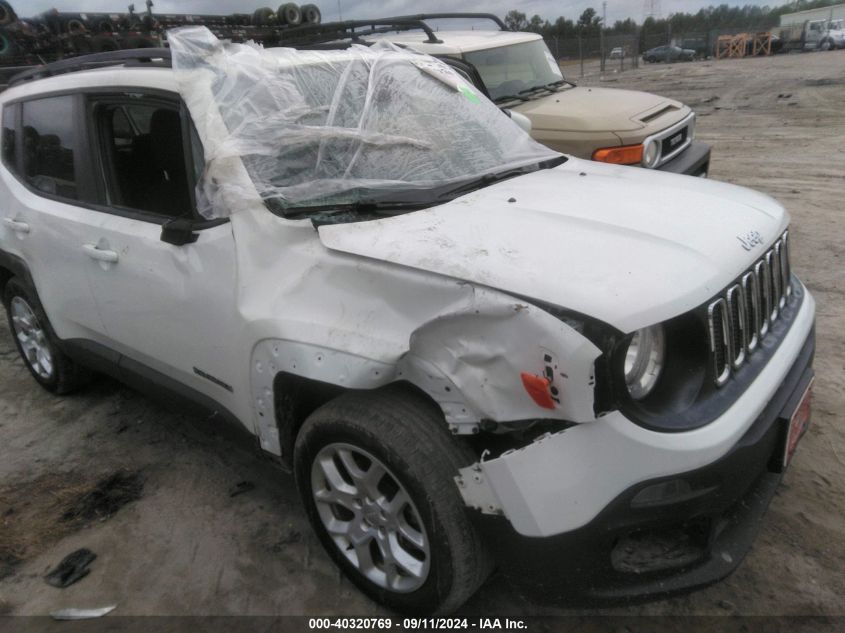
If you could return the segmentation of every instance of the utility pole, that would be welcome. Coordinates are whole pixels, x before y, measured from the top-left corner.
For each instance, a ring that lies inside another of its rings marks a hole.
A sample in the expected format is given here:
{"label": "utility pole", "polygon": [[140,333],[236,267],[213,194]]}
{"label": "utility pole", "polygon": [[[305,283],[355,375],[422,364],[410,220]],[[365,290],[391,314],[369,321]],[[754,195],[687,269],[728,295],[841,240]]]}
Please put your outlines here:
{"label": "utility pole", "polygon": [[600,42],[601,60],[600,69],[603,73],[605,69],[605,53],[604,32],[606,20],[606,1],[602,2],[603,11],[603,15],[602,20],[600,26]]}
{"label": "utility pole", "polygon": [[584,77],[584,60],[582,44],[582,36],[583,26],[579,25],[578,30],[578,44],[580,64],[580,77]]}
{"label": "utility pole", "polygon": [[339,17],[339,21],[343,21],[343,18],[341,4],[341,0],[337,0]]}

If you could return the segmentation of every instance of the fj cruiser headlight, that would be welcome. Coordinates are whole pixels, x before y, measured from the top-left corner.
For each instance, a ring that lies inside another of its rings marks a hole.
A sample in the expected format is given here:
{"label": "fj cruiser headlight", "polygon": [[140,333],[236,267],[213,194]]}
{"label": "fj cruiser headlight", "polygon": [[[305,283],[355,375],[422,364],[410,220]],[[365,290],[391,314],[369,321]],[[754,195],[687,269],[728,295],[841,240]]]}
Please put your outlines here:
{"label": "fj cruiser headlight", "polygon": [[665,339],[662,325],[657,325],[638,330],[633,336],[628,346],[625,357],[624,370],[626,385],[631,397],[635,400],[642,400],[653,390],[657,383],[664,365],[665,351]]}
{"label": "fj cruiser headlight", "polygon": [[660,146],[658,141],[654,139],[650,139],[644,146],[642,162],[643,166],[650,168],[655,167],[659,159],[660,151]]}

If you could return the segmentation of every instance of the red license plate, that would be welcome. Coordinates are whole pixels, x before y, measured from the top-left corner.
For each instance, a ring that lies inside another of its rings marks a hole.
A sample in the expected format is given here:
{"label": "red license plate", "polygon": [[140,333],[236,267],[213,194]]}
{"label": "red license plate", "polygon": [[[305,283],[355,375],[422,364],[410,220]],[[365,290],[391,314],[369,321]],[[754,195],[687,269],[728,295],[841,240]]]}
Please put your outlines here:
{"label": "red license plate", "polygon": [[814,377],[807,386],[799,404],[791,416],[783,455],[783,467],[786,468],[790,462],[800,439],[802,438],[808,427],[810,422],[812,389],[814,381]]}

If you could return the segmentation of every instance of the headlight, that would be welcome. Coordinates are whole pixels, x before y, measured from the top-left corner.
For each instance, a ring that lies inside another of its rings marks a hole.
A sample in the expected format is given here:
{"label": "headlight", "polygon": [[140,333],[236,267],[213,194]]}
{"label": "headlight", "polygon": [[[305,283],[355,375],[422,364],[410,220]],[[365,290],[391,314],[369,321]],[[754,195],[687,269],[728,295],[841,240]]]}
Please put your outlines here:
{"label": "headlight", "polygon": [[690,141],[694,140],[695,136],[696,117],[693,115],[688,126],[688,131],[687,135]]}
{"label": "headlight", "polygon": [[652,168],[658,163],[660,151],[660,146],[657,140],[653,139],[645,144],[643,153],[642,164],[648,168]]}
{"label": "headlight", "polygon": [[657,383],[663,367],[665,355],[665,341],[663,328],[660,324],[639,330],[633,335],[626,352],[624,370],[626,385],[631,397],[635,400],[642,400],[653,390]]}

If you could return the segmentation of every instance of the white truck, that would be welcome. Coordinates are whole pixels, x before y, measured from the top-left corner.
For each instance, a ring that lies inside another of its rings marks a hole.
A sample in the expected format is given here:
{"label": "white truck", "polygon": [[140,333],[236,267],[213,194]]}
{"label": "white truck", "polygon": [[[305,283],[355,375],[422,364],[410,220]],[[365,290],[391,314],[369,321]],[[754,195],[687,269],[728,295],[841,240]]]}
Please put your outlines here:
{"label": "white truck", "polygon": [[845,19],[820,19],[818,20],[807,20],[802,23],[781,27],[780,35],[781,43],[781,50],[787,51],[792,50],[802,50],[806,51],[819,50],[824,51],[845,48]]}

